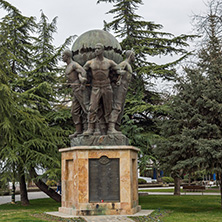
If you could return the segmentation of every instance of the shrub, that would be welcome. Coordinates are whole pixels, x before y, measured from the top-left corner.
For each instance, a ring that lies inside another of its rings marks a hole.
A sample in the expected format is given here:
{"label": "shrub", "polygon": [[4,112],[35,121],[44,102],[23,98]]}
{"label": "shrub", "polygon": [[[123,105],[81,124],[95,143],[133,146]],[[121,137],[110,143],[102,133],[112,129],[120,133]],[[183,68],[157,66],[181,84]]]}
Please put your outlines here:
{"label": "shrub", "polygon": [[139,184],[146,184],[147,183],[146,180],[139,178],[138,181]]}
{"label": "shrub", "polygon": [[54,180],[48,180],[46,183],[46,185],[51,186],[49,187],[56,186],[57,186],[57,182]]}
{"label": "shrub", "polygon": [[162,181],[166,183],[174,183],[174,179],[171,177],[162,177]]}

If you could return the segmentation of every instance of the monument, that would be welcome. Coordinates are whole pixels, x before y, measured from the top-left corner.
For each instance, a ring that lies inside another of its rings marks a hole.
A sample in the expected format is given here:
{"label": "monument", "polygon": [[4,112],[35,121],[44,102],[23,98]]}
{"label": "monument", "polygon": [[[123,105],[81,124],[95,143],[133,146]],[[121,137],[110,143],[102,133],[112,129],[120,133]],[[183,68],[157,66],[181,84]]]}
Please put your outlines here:
{"label": "monument", "polygon": [[130,145],[127,137],[121,133],[120,128],[125,99],[128,86],[132,73],[132,69],[130,63],[134,62],[134,52],[130,50],[126,52],[126,59],[123,61],[121,48],[117,40],[108,32],[101,30],[93,30],[85,33],[76,39],[71,50],[67,50],[63,52],[63,61],[67,63],[66,74],[68,82],[72,85],[73,93],[72,107],[71,111],[76,132],[70,136],[70,141],[71,147],[60,149],[62,156],[62,205],[59,209],[59,212],[71,215],[96,215],[100,214],[117,215],[133,214],[139,211],[138,198],[137,159],[139,149]]}

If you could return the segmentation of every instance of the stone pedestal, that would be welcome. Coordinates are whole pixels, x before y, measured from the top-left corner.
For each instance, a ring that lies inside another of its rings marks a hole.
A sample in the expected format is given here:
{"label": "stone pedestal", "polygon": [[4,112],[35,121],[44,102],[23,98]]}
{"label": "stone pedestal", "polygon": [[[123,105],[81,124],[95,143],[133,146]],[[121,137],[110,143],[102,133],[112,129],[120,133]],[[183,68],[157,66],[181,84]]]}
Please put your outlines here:
{"label": "stone pedestal", "polygon": [[120,146],[116,145],[117,146],[77,146],[69,148],[65,148],[60,150],[62,154],[62,205],[59,209],[59,212],[72,215],[97,215],[101,214],[114,215],[124,215],[133,214],[139,211],[140,207],[138,204],[138,189],[137,166],[137,158],[139,149],[135,147],[124,145]]}
{"label": "stone pedestal", "polygon": [[71,143],[71,147],[78,146],[115,146],[129,145],[129,143],[128,139],[125,135],[121,134],[112,134],[110,135],[99,135],[97,136],[93,135],[87,136],[83,136],[81,135],[74,138],[71,138],[70,143]]}

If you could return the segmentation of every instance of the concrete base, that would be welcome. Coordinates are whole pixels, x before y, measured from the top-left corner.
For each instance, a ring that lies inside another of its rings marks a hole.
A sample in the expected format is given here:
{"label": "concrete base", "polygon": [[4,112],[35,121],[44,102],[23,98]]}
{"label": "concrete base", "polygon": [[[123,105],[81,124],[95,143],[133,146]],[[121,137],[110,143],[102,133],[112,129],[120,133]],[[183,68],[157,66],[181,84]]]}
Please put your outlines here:
{"label": "concrete base", "polygon": [[[54,212],[46,212],[46,214],[58,217],[65,218],[77,218],[81,217],[85,218],[85,216],[74,216],[69,214],[65,214],[58,211]],[[137,217],[138,216],[146,216],[151,214],[154,210],[142,210],[132,215],[119,215],[120,217],[133,216]],[[102,217],[107,217],[111,218],[116,216],[114,215],[107,215]],[[92,217],[97,217],[101,218],[101,215],[97,215],[99,216],[94,216]],[[86,217],[90,217],[92,216],[88,216]]]}
{"label": "concrete base", "polygon": [[[59,212],[60,212],[65,215],[85,216],[90,216],[107,215],[134,215],[142,210],[140,205],[137,205],[137,207],[132,208],[129,210],[118,208],[113,209],[108,205],[111,205],[111,203],[107,203],[103,204],[99,203],[101,207],[97,208],[96,207],[97,204],[88,204],[88,208],[83,209],[77,209],[62,207],[59,208]],[[91,208],[90,210],[89,208],[90,206]],[[119,204],[116,205],[120,205],[120,202]]]}

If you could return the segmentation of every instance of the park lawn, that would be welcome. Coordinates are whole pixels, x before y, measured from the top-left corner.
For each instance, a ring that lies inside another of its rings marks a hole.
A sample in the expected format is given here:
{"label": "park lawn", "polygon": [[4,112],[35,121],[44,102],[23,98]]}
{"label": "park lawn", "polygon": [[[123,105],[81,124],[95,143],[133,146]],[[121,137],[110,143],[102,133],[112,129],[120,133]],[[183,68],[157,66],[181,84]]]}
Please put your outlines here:
{"label": "park lawn", "polygon": [[[165,195],[150,195],[146,196],[140,197],[140,203],[139,203],[142,207],[142,209],[151,209],[155,210],[154,213],[149,216],[143,217],[131,217],[137,222],[143,222],[150,221],[155,222],[159,221],[166,222],[176,222],[180,221],[185,222],[218,222],[222,221],[222,210],[220,202],[220,196],[206,196],[202,195],[196,196],[185,195],[181,196]],[[20,202],[14,205],[8,204],[0,205],[0,222],[44,222],[49,221],[54,222],[59,221],[74,222],[81,222],[85,221],[79,218],[73,219],[63,219],[46,215],[44,212],[54,211],[58,211],[60,204],[48,198],[44,199],[32,200],[30,202],[30,206],[25,207],[20,205]]]}
{"label": "park lawn", "polygon": [[11,204],[6,204],[0,205],[0,222],[42,222],[50,221],[52,222],[61,221],[74,222],[72,221],[79,222],[83,222],[84,220],[78,218],[74,219],[63,219],[47,215],[43,212],[47,212],[58,211],[58,206],[59,208],[61,204],[56,202],[53,200],[49,198],[46,198],[42,199],[30,200],[30,205],[28,206],[21,206],[20,202],[17,203],[13,205]]}
{"label": "park lawn", "polygon": [[[197,196],[188,196],[182,195],[184,196],[160,195],[149,195],[140,197],[140,204],[142,207],[142,209],[154,209],[155,211],[148,219],[141,217],[139,221],[154,221],[175,222],[179,221],[186,222],[222,222],[222,210],[220,200],[220,196],[205,196],[201,195]],[[162,214],[166,216],[163,217],[161,216]],[[156,221],[155,219],[156,216]]]}

